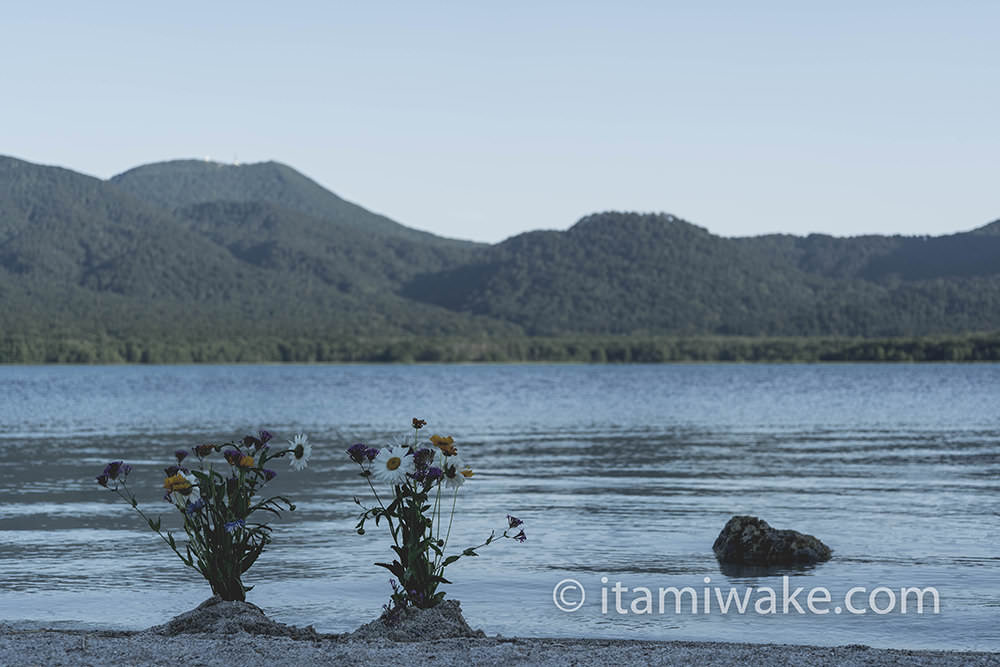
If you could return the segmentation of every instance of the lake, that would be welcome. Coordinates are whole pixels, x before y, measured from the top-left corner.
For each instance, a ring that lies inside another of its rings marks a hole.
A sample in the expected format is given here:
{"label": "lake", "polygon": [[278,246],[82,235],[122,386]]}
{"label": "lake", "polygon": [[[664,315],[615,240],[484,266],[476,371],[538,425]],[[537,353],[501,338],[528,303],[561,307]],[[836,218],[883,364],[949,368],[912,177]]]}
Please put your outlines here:
{"label": "lake", "polygon": [[[528,542],[503,541],[449,567],[448,597],[460,599],[471,626],[507,636],[684,639],[1000,651],[1000,365],[741,365],[626,365],[5,366],[0,369],[0,617],[19,626],[139,629],[164,622],[209,597],[209,585],[165,547],[128,506],[93,481],[107,461],[122,458],[135,466],[130,481],[145,508],[174,518],[162,497],[163,471],[176,448],[231,440],[265,427],[283,439],[305,431],[315,447],[308,469],[295,473],[281,460],[272,490],[288,494],[299,507],[273,523],[275,540],[244,580],[256,587],[247,596],[277,621],[343,633],[377,616],[389,593],[388,573],[372,563],[390,557],[388,532],[372,527],[363,537],[354,533],[358,497],[368,489],[343,450],[356,441],[378,446],[407,433],[413,416],[427,420],[426,434],[452,435],[477,475],[462,487],[451,543],[457,550],[480,542],[511,513],[525,520]],[[834,550],[833,560],[812,568],[752,572],[721,568],[712,552],[713,540],[734,514],[751,514],[819,537]],[[833,596],[827,613],[782,613],[780,596],[777,613],[720,613],[717,607],[634,613],[635,587],[738,590],[782,589],[784,575],[791,587],[824,588]],[[877,611],[902,587],[935,588],[941,612]],[[587,589],[581,608],[571,613],[556,608],[552,587],[569,578]],[[854,607],[868,607],[866,614],[828,611],[857,586]],[[614,583],[630,589],[620,597],[626,613],[616,613]],[[870,606],[868,593],[880,586],[884,589]]]}

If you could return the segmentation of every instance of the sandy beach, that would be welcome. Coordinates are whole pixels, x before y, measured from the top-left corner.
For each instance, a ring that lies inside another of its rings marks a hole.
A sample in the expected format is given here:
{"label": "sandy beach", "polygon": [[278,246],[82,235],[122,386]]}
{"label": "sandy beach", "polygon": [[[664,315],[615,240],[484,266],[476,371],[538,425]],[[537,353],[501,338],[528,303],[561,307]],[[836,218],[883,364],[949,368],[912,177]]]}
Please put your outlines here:
{"label": "sandy beach", "polygon": [[1000,665],[1000,653],[916,651],[875,649],[862,646],[828,647],[726,643],[577,639],[457,638],[418,642],[398,642],[382,639],[368,641],[353,639],[346,635],[321,635],[311,640],[253,635],[239,631],[225,636],[189,635],[165,636],[149,632],[115,632],[48,630],[18,630],[0,624],[0,664],[12,666],[29,665],[268,665],[303,665],[364,664],[369,667],[405,664],[467,665],[490,664],[517,665],[725,665],[744,664],[797,665]]}

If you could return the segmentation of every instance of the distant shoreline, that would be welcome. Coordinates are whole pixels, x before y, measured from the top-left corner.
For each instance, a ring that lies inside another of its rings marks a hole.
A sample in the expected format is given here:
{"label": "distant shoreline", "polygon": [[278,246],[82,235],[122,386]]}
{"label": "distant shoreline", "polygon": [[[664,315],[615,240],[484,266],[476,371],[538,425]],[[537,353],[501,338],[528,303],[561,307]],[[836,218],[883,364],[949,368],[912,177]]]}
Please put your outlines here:
{"label": "distant shoreline", "polygon": [[933,336],[868,338],[823,336],[809,337],[683,336],[634,335],[618,336],[428,337],[415,336],[373,337],[350,336],[254,337],[213,340],[157,340],[118,338],[102,335],[53,335],[48,337],[14,334],[0,337],[0,364],[207,364],[312,363],[574,363],[605,364],[652,363],[828,363],[861,362],[893,363],[960,362],[1000,362],[1000,332]]}
{"label": "distant shoreline", "polygon": [[0,663],[9,666],[47,664],[78,665],[109,664],[176,665],[181,656],[197,656],[198,665],[262,665],[291,664],[303,666],[334,664],[397,665],[428,661],[438,665],[513,664],[548,665],[690,665],[781,664],[816,665],[1000,665],[1000,653],[878,649],[857,645],[832,647],[712,642],[576,639],[525,639],[496,637],[481,639],[450,639],[409,643],[347,640],[345,635],[326,635],[312,641],[236,633],[223,636],[197,635],[162,636],[146,632],[122,632],[70,630],[17,630],[0,623]]}

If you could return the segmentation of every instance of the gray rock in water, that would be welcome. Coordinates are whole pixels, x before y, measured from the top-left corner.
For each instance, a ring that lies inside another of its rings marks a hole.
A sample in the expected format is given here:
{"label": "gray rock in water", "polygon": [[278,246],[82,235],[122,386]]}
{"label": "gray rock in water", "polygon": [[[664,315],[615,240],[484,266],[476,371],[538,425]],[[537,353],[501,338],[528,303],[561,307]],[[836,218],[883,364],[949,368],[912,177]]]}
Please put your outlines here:
{"label": "gray rock in water", "polygon": [[460,637],[485,638],[485,633],[481,630],[473,630],[465,620],[457,600],[446,600],[429,609],[409,607],[389,616],[385,615],[362,626],[349,635],[350,639],[370,640],[377,639],[387,639],[398,642],[412,642]]}
{"label": "gray rock in water", "polygon": [[811,564],[830,560],[832,553],[831,549],[815,537],[792,530],[777,530],[758,517],[746,516],[734,516],[728,521],[713,545],[713,550],[718,560],[725,563],[764,566],[806,564]]}
{"label": "gray rock in water", "polygon": [[298,628],[273,621],[267,617],[259,607],[251,603],[239,601],[223,601],[219,596],[214,596],[201,603],[197,608],[174,617],[166,624],[149,628],[147,632],[169,636],[209,633],[219,637],[228,636],[235,633],[244,632],[255,635],[277,636],[313,640],[322,638],[311,625],[304,628]]}

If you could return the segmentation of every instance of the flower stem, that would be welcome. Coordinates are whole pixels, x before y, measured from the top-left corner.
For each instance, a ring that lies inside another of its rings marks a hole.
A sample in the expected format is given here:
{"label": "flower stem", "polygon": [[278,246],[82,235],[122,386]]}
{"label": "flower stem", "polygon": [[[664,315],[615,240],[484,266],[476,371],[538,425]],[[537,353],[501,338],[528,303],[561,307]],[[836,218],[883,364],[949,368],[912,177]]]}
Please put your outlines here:
{"label": "flower stem", "polygon": [[[456,486],[453,497],[453,502],[448,530],[443,544],[441,548],[442,550],[442,554],[448,543],[455,513],[457,502],[457,496],[459,488]],[[435,570],[442,557],[439,556],[436,560],[435,565]]]}
{"label": "flower stem", "polygon": [[[386,509],[377,491],[371,481],[370,475],[365,477],[375,497],[381,508],[385,511]],[[391,517],[386,513],[385,515],[388,522],[393,539],[396,546],[400,546],[396,535],[396,531],[393,525]]]}

